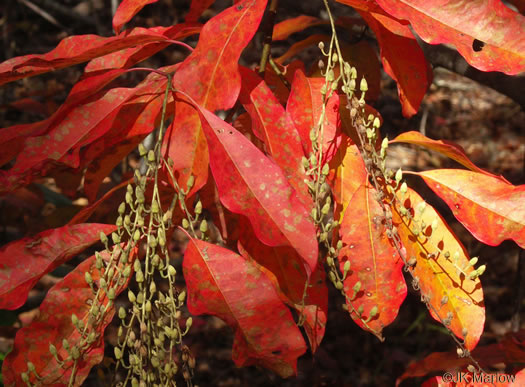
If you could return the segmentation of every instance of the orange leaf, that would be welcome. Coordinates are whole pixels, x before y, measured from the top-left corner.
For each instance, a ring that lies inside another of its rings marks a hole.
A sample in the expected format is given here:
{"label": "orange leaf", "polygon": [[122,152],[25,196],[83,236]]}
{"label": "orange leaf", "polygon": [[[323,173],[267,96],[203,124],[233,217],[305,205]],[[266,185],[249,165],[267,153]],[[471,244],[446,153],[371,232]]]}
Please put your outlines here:
{"label": "orange leaf", "polygon": [[[337,204],[336,213],[341,213],[339,236],[344,245],[338,256],[341,272],[344,272],[345,262],[350,261],[350,270],[343,283],[350,315],[361,328],[370,332],[382,339],[381,331],[396,318],[400,306],[406,297],[407,289],[402,273],[403,263],[386,234],[383,212],[375,196],[375,190],[368,181],[364,163],[355,145],[349,145],[339,147],[338,155],[331,161],[337,161],[333,185]],[[364,323],[370,311],[375,306],[378,314],[368,322]],[[356,313],[356,309],[363,307],[362,319]],[[359,283],[357,292],[352,289]]]}
{"label": "orange leaf", "polygon": [[328,21],[324,21],[316,17],[309,16],[305,15],[301,15],[294,18],[288,19],[278,23],[274,25],[272,40],[275,41],[284,40],[294,33],[299,32],[309,27],[324,24],[328,24]]}
{"label": "orange leaf", "polygon": [[482,333],[485,319],[485,312],[483,300],[483,293],[479,278],[471,279],[470,274],[475,270],[469,264],[469,258],[466,250],[443,219],[435,209],[427,204],[423,200],[416,192],[409,188],[406,194],[397,193],[401,205],[392,206],[392,219],[406,252],[407,262],[414,262],[415,266],[409,266],[411,272],[416,279],[413,284],[429,302],[431,316],[439,321],[449,320],[449,327],[454,334],[465,341],[465,345],[468,350],[472,350],[476,345]]}
{"label": "orange leaf", "polygon": [[513,239],[520,247],[525,248],[525,185],[515,186],[500,179],[489,175],[465,170],[449,169],[437,169],[418,173],[435,193],[444,200],[458,220],[481,242],[494,246],[499,244],[506,239]]}

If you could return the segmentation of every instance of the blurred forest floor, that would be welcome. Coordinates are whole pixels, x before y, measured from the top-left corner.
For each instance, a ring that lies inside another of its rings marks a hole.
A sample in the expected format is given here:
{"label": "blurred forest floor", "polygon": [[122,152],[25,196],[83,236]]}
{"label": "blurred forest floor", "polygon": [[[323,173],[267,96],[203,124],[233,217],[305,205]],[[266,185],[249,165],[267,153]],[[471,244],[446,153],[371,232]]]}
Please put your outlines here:
{"label": "blurred forest floor", "polygon": [[[297,378],[282,380],[268,371],[251,367],[237,369],[231,360],[232,334],[228,327],[217,318],[194,318],[194,326],[186,341],[197,360],[194,381],[199,386],[388,386],[403,373],[409,363],[436,351],[455,351],[454,342],[432,318],[411,288],[395,322],[384,330],[385,342],[381,343],[373,336],[360,330],[341,307],[343,300],[332,288],[327,329],[323,343],[315,355],[305,354],[299,361]],[[525,141],[525,112],[508,98],[474,82],[445,70],[435,69],[433,83],[417,115],[408,120],[402,117],[395,82],[383,73],[381,94],[374,106],[384,118],[383,134],[391,138],[404,131],[417,130],[434,139],[452,140],[463,146],[474,163],[496,174],[501,174],[514,184],[525,184],[524,167]],[[94,33],[111,37],[111,0],[3,0],[0,6],[0,61],[19,55],[48,52],[67,35]],[[417,178],[410,178],[408,182],[445,216],[472,256],[480,256],[480,264],[487,264],[487,270],[482,278],[487,314],[486,327],[480,345],[494,343],[511,331],[511,319],[516,309],[518,246],[508,241],[494,248],[478,243],[453,217],[447,207]],[[50,179],[42,179],[37,186],[32,185],[0,199],[0,244],[62,224],[87,203],[80,190],[66,194],[59,191]],[[0,88],[0,127],[41,120],[52,114],[81,75],[83,68],[79,66],[12,83]],[[6,353],[12,344],[17,327],[28,324],[38,311],[37,307],[48,289],[69,267],[65,265],[64,270],[45,276],[30,295],[31,303],[15,313],[0,311],[0,353]],[[389,155],[391,168],[410,170],[456,167],[452,161],[410,146],[392,146]],[[148,6],[134,18],[128,27],[166,25],[182,22],[189,5],[188,1],[162,0],[155,4]],[[321,3],[289,1],[281,1],[278,16],[278,21],[304,13],[322,17]],[[147,61],[146,66],[155,67],[163,66],[183,59],[183,52],[175,48],[165,50]],[[254,66],[260,60],[261,36],[257,41],[248,47],[242,58],[245,65]],[[185,241],[179,233],[172,242],[174,259],[180,261]],[[317,63],[318,48],[314,47],[300,54],[300,58],[308,63]],[[297,34],[275,46],[273,53],[277,56],[298,39]],[[228,5],[228,1],[219,1],[204,14],[203,22]],[[88,386],[105,385],[100,378],[102,367],[94,371],[86,382]],[[125,85],[136,82],[140,75],[134,73],[118,81]],[[312,27],[304,33],[329,33],[324,27]],[[403,386],[420,385],[424,378],[404,381]],[[334,5],[335,10],[351,16],[350,8]],[[30,8],[29,4],[36,5],[53,18],[46,18],[40,11]],[[136,166],[136,160],[130,157],[128,168]],[[116,182],[107,180],[107,190]],[[525,329],[525,315],[520,326]],[[372,36],[364,36],[373,43]],[[83,258],[79,256],[72,264]]]}

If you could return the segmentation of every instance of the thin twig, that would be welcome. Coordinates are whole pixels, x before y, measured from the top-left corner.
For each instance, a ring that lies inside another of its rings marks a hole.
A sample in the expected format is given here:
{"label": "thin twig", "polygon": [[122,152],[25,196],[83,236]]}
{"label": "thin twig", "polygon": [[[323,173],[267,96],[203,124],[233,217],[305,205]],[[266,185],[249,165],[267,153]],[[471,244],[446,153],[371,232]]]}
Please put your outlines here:
{"label": "thin twig", "polygon": [[271,0],[270,6],[268,12],[266,23],[263,30],[264,32],[264,41],[262,53],[260,62],[259,67],[259,73],[264,80],[264,75],[270,52],[273,34],[274,25],[277,12],[278,0]]}

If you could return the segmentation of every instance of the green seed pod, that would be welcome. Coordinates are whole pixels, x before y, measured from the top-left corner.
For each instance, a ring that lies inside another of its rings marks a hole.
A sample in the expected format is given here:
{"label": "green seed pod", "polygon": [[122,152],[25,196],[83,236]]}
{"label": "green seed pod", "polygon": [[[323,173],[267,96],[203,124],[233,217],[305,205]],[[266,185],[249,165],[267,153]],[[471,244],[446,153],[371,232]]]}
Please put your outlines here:
{"label": "green seed pod", "polygon": [[169,265],[168,270],[168,274],[172,277],[176,275],[176,269],[171,265]]}
{"label": "green seed pod", "polygon": [[320,241],[322,242],[326,241],[328,237],[328,233],[326,232],[322,232],[320,235]]}
{"label": "green seed pod", "polygon": [[343,246],[343,244],[342,240],[338,240],[336,247],[337,250],[341,250]]}
{"label": "green seed pod", "polygon": [[111,300],[111,301],[115,299],[116,295],[115,293],[115,289],[114,288],[110,288],[107,294],[108,299]]}
{"label": "green seed pod", "polygon": [[126,210],[126,206],[125,202],[121,202],[118,208],[118,212],[120,215],[124,214]]}
{"label": "green seed pod", "polygon": [[110,267],[107,272],[106,278],[107,276],[108,280],[111,280],[113,278],[114,274],[114,267]]}
{"label": "green seed pod", "polygon": [[130,290],[128,290],[128,298],[131,303],[135,303],[136,299],[136,297],[134,293]]}
{"label": "green seed pod", "polygon": [[158,242],[154,235],[149,235],[148,241],[148,245],[153,249],[157,246]]}
{"label": "green seed pod", "polygon": [[96,260],[95,264],[96,268],[100,270],[103,266],[103,260],[101,254],[99,252],[95,252],[95,256]]}
{"label": "green seed pod", "polygon": [[124,319],[126,318],[126,310],[121,306],[119,309],[118,314],[119,318],[123,320]]}
{"label": "green seed pod", "polygon": [[311,211],[311,216],[314,220],[317,219],[317,209],[315,208],[314,207]]}
{"label": "green seed pod", "polygon": [[353,287],[353,291],[356,293],[360,293],[359,292],[361,288],[361,282],[359,281],[355,283]]}
{"label": "green seed pod", "polygon": [[322,168],[322,171],[321,172],[323,176],[327,176],[329,174],[330,168],[328,164],[329,163],[325,163]]}
{"label": "green seed pod", "polygon": [[119,338],[123,335],[123,327],[121,326],[119,326],[118,331],[117,333]]}
{"label": "green seed pod", "polygon": [[185,218],[183,219],[182,220],[182,226],[184,229],[188,229],[190,226],[190,225],[187,219]]}
{"label": "green seed pod", "polygon": [[189,178],[188,178],[186,186],[188,191],[193,187],[195,181],[195,177],[192,175],[191,174]]}
{"label": "green seed pod", "polygon": [[154,162],[156,158],[155,156],[155,152],[153,150],[149,150],[147,156],[147,160],[150,162]]}
{"label": "green seed pod", "polygon": [[[348,85],[349,90],[350,88],[350,92],[351,92],[355,91],[356,87],[356,83],[355,79],[352,78],[349,82]],[[354,109],[355,111],[355,108],[351,108]],[[352,110],[351,111],[352,113]]]}
{"label": "green seed pod", "polygon": [[85,280],[88,285],[90,285],[94,282],[93,281],[91,274],[89,272],[85,272]]}
{"label": "green seed pod", "polygon": [[99,238],[100,236],[100,240],[103,244],[107,244],[108,243],[108,239],[105,233],[101,232],[100,231]]}
{"label": "green seed pod", "polygon": [[380,121],[378,117],[375,117],[373,121],[373,127],[377,129],[380,127]]}
{"label": "green seed pod", "polygon": [[90,332],[87,337],[86,340],[88,344],[90,344],[94,343],[96,339],[96,335],[95,332]]}
{"label": "green seed pod", "polygon": [[138,147],[139,153],[139,154],[142,158],[148,151],[147,150],[141,142]]}
{"label": "green seed pod", "polygon": [[147,313],[150,313],[152,309],[152,305],[150,301],[151,300],[147,300],[145,305],[145,309]]}
{"label": "green seed pod", "polygon": [[402,170],[403,169],[399,168],[396,173],[395,176],[395,180],[398,184],[402,179],[403,175]]}
{"label": "green seed pod", "polygon": [[476,265],[478,261],[478,257],[472,257],[474,258],[470,259],[469,264],[469,266],[473,266],[472,267]]}
{"label": "green seed pod", "polygon": [[122,274],[124,278],[128,278],[130,276],[131,272],[131,268],[130,266],[126,266],[122,272]]}
{"label": "green seed pod", "polygon": [[326,76],[326,80],[327,78],[328,82],[332,82],[335,78],[335,75],[333,70],[331,69],[327,72]]}
{"label": "green seed pod", "polygon": [[29,384],[30,379],[28,374],[26,372],[22,372],[21,375],[21,379],[27,384]]}
{"label": "green seed pod", "polygon": [[71,355],[73,359],[74,360],[78,360],[80,357],[80,352],[78,347],[77,346],[73,346],[71,350]]}
{"label": "green seed pod", "polygon": [[463,357],[464,355],[464,350],[462,348],[458,347],[457,349],[457,353],[458,357]]}
{"label": "green seed pod", "polygon": [[154,368],[158,368],[160,364],[158,358],[154,356],[152,357],[151,358],[151,364]]}
{"label": "green seed pod", "polygon": [[150,284],[149,290],[151,294],[154,294],[156,291],[156,285],[154,281],[153,280]]}
{"label": "green seed pod", "polygon": [[49,345],[49,352],[54,356],[58,355],[57,354],[57,350],[55,346],[51,343]]}
{"label": "green seed pod", "polygon": [[111,235],[113,243],[115,244],[119,244],[120,242],[120,236],[115,232],[114,231]]}
{"label": "green seed pod", "polygon": [[350,270],[351,264],[349,260],[348,260],[344,263],[343,270],[345,277],[346,275],[346,273]]}
{"label": "green seed pod", "polygon": [[131,205],[133,202],[132,193],[131,195],[128,191],[125,195],[125,201],[126,203]]}
{"label": "green seed pod", "polygon": [[373,129],[367,128],[366,131],[366,135],[368,139],[373,139],[375,136],[375,131]]}
{"label": "green seed pod", "polygon": [[158,214],[159,212],[159,205],[157,201],[155,199],[152,203],[151,208],[151,212],[155,214]]}
{"label": "green seed pod", "polygon": [[27,364],[27,368],[30,373],[35,373],[36,371],[34,364],[32,362],[28,361]]}
{"label": "green seed pod", "polygon": [[69,346],[68,340],[64,338],[62,342],[62,345],[65,350],[66,348],[66,351],[69,351],[70,347]]}
{"label": "green seed pod", "polygon": [[208,230],[207,222],[204,218],[200,224],[199,228],[202,233],[206,233]]}
{"label": "green seed pod", "polygon": [[142,283],[144,280],[144,274],[141,269],[140,271],[135,272],[135,278],[138,283]]}
{"label": "green seed pod", "polygon": [[364,310],[364,306],[362,305],[360,305],[357,310],[358,315],[361,316],[363,314]]}
{"label": "green seed pod", "polygon": [[202,204],[200,200],[196,203],[195,208],[195,214],[199,215],[200,214],[202,213]]}
{"label": "green seed pod", "polygon": [[131,382],[132,387],[139,387],[139,382],[134,376]]}
{"label": "green seed pod", "polygon": [[376,316],[378,312],[378,307],[376,306],[372,306],[374,307],[370,310],[369,315],[369,317],[372,318]]}
{"label": "green seed pod", "polygon": [[186,321],[186,329],[189,330],[191,328],[192,324],[193,321],[191,315]]}
{"label": "green seed pod", "polygon": [[184,301],[186,297],[186,292],[183,290],[180,294],[179,292],[178,298],[179,302],[184,302]]}
{"label": "green seed pod", "polygon": [[139,228],[142,228],[144,225],[144,219],[143,217],[139,217],[137,220],[137,224]]}
{"label": "green seed pod", "polygon": [[71,316],[71,320],[73,325],[76,327],[78,324],[79,320],[77,316],[73,313]]}
{"label": "green seed pod", "polygon": [[484,273],[486,269],[486,265],[481,265],[477,270],[478,276],[480,276]]}
{"label": "green seed pod", "polygon": [[137,300],[138,304],[142,304],[144,301],[144,295],[142,291],[139,291],[138,295],[137,293]]}
{"label": "green seed pod", "polygon": [[424,202],[420,202],[416,208],[416,210],[419,214],[423,214],[424,210],[425,212],[426,206],[426,202],[422,201]]}
{"label": "green seed pod", "polygon": [[316,128],[314,126],[309,133],[309,135],[310,141],[315,142],[317,141],[318,135]]}
{"label": "green seed pod", "polygon": [[133,240],[136,242],[138,242],[141,236],[141,233],[139,229],[136,229],[133,235]]}
{"label": "green seed pod", "polygon": [[105,289],[107,286],[107,282],[104,278],[100,278],[99,283],[99,287]]}
{"label": "green seed pod", "polygon": [[119,347],[114,347],[114,351],[115,357],[118,361],[119,360],[122,358],[122,353]]}
{"label": "green seed pod", "polygon": [[98,305],[93,305],[91,308],[91,314],[93,317],[97,317],[99,313],[100,310]]}
{"label": "green seed pod", "polygon": [[152,259],[152,264],[155,268],[156,267],[159,265],[160,261],[160,256],[157,254],[155,254]]}
{"label": "green seed pod", "polygon": [[302,165],[305,170],[309,168],[309,163],[307,158],[303,156],[301,160],[302,164]]}
{"label": "green seed pod", "polygon": [[328,214],[330,210],[330,205],[329,203],[325,203],[321,210],[321,213],[324,215]]}
{"label": "green seed pod", "polygon": [[360,85],[360,89],[363,93],[364,92],[368,91],[368,85],[366,80],[364,77],[361,80]]}
{"label": "green seed pod", "polygon": [[121,216],[118,216],[118,217],[115,224],[116,224],[117,227],[121,227],[123,224],[123,220]]}
{"label": "green seed pod", "polygon": [[400,192],[404,194],[406,193],[408,188],[406,182],[403,182],[400,188]]}
{"label": "green seed pod", "polygon": [[327,263],[330,267],[334,265],[334,262],[333,257],[332,259],[329,255],[326,259]]}
{"label": "green seed pod", "polygon": [[343,283],[341,281],[337,281],[335,285],[336,289],[340,290],[343,289]]}
{"label": "green seed pod", "polygon": [[329,274],[330,279],[332,283],[335,283],[336,281],[336,276],[334,272],[330,271]]}

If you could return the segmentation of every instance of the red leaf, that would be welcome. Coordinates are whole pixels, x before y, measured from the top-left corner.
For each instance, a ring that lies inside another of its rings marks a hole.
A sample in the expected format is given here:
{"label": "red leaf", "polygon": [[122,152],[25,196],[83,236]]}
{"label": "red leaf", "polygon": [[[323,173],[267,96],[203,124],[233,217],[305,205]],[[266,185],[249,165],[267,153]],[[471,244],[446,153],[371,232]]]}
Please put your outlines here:
{"label": "red leaf", "polygon": [[[238,249],[242,256],[253,259],[269,271],[276,277],[277,283],[276,290],[282,294],[287,303],[305,316],[304,327],[309,340],[312,353],[316,351],[324,336],[328,310],[328,289],[325,282],[324,268],[319,264],[309,279],[301,258],[294,249],[287,247],[270,247],[263,244],[256,238],[250,226],[241,223],[238,227],[240,231]],[[305,295],[305,284],[309,280],[308,285]]]}
{"label": "red leaf", "polygon": [[485,319],[485,310],[483,300],[483,292],[479,278],[472,279],[470,276],[475,269],[469,264],[470,259],[464,247],[437,211],[425,202],[416,192],[409,188],[406,194],[397,193],[400,204],[391,207],[393,221],[404,249],[408,262],[415,261],[414,265],[409,269],[417,280],[412,284],[419,288],[422,296],[428,299],[431,316],[438,321],[449,320],[448,328],[458,337],[464,340],[466,349],[472,350],[477,344],[482,333]]}
{"label": "red leaf", "polygon": [[252,130],[266,145],[268,152],[283,171],[304,207],[309,210],[314,206],[307,186],[304,182],[306,175],[301,161],[304,153],[299,135],[293,123],[282,106],[262,79],[251,70],[241,66],[240,70],[243,82],[239,99],[252,119]]}
{"label": "red leaf", "polygon": [[[235,104],[240,90],[241,81],[237,63],[242,52],[257,30],[266,6],[266,0],[244,0],[225,10],[207,22],[203,28],[197,47],[193,52],[181,65],[174,76],[173,83],[176,88],[186,93],[203,107],[211,111],[229,109]],[[197,113],[189,106],[183,103],[177,103],[173,126],[174,130],[166,137],[168,155],[174,162],[173,170],[179,171],[181,178],[180,185],[184,187],[190,175],[195,176],[195,183],[190,195],[202,187],[207,181],[208,161],[207,147]]]}
{"label": "red leaf", "polygon": [[269,368],[284,378],[296,373],[296,359],[306,351],[306,346],[290,312],[279,298],[266,271],[254,264],[254,262],[226,249],[200,240],[190,239],[183,261],[183,269],[188,291],[188,308],[191,314],[212,314],[222,319],[236,331],[233,347],[233,359],[237,366],[245,366],[255,364]]}
{"label": "red leaf", "polygon": [[[27,361],[33,362],[36,371],[41,378],[37,380],[32,373],[29,373],[31,383],[41,385],[68,386],[73,368],[73,360],[67,360],[68,354],[63,345],[63,339],[67,340],[71,348],[80,344],[81,337],[80,332],[72,325],[72,313],[86,324],[90,315],[91,306],[85,300],[93,300],[94,296],[93,292],[86,282],[83,274],[90,272],[95,283],[100,280],[100,273],[95,267],[95,255],[83,262],[62,280],[50,289],[40,307],[40,312],[38,316],[30,325],[19,330],[16,336],[13,349],[4,360],[2,372],[6,385],[25,385],[21,378],[21,373],[27,370]],[[73,385],[80,386],[88,375],[92,367],[101,362],[104,356],[104,330],[111,321],[115,312],[114,304],[108,305],[108,300],[105,296],[100,302],[100,309],[107,308],[104,316],[96,328],[94,341],[82,350],[83,355],[78,361],[75,368],[76,374]],[[49,344],[54,344],[57,350],[59,358],[64,359],[63,367],[58,363],[49,351]],[[123,281],[116,289],[117,296],[127,285],[127,281]],[[109,260],[110,256],[106,253],[102,253],[104,259]],[[93,325],[89,324],[92,330]]]}
{"label": "red leaf", "polygon": [[[340,269],[343,274],[346,261],[350,261],[350,270],[343,283],[345,292],[348,298],[346,302],[351,316],[362,329],[369,331],[382,340],[382,330],[396,318],[400,307],[406,297],[407,289],[402,273],[403,263],[386,234],[383,211],[375,197],[375,189],[370,186],[365,166],[356,145],[340,146],[338,156],[342,158],[337,164],[336,175],[334,183],[337,201],[337,212],[341,213],[339,233],[343,246],[339,254]],[[377,315],[364,323],[373,307],[377,308]],[[357,309],[362,307],[364,311],[361,316],[357,316]],[[359,281],[360,285],[357,291],[352,290]]]}
{"label": "red leaf", "polygon": [[[85,67],[85,73],[102,70],[105,71],[112,69],[129,68],[138,63],[148,58],[172,44],[172,42],[156,42],[154,43],[142,44],[135,47],[131,47],[102,56],[91,60]],[[179,40],[194,34],[199,34],[202,25],[194,23],[180,23],[174,26],[168,27],[164,30],[163,34],[167,39],[174,40]]]}
{"label": "red leaf", "polygon": [[481,242],[494,246],[499,244],[506,239],[513,239],[520,247],[525,248],[525,185],[515,186],[490,175],[465,170],[449,169],[437,169],[418,173],[435,193],[444,200],[458,220]]}
{"label": "red leaf", "polygon": [[302,31],[308,27],[320,25],[329,23],[316,17],[301,15],[294,18],[288,19],[278,23],[274,25],[272,40],[275,41],[284,40],[288,38],[291,34]]}
{"label": "red leaf", "polygon": [[116,34],[119,34],[123,25],[133,18],[145,5],[153,3],[159,0],[123,0],[118,7],[113,17],[113,28]]}
{"label": "red leaf", "polygon": [[0,309],[7,309],[12,310],[22,306],[27,298],[28,293],[43,275],[52,271],[72,257],[98,241],[101,232],[107,234],[115,230],[117,226],[101,224],[80,224],[72,226],[67,226],[42,232],[33,237],[24,238],[10,243],[0,249],[0,263],[1,267],[0,276]]}
{"label": "red leaf", "polygon": [[432,71],[424,56],[422,51],[409,27],[384,12],[376,3],[360,0],[337,0],[340,2],[355,7],[360,14],[374,32],[377,38],[381,51],[381,59],[385,70],[398,84],[398,91],[404,117],[409,117],[417,113],[421,102],[432,80]]}
{"label": "red leaf", "polygon": [[150,29],[140,28],[135,28],[129,31],[125,31],[117,36],[107,38],[94,35],[82,35],[69,37],[62,40],[55,49],[45,54],[37,55],[30,55],[22,56],[10,59],[0,64],[0,85],[20,79],[71,66],[127,48],[154,42],[160,42],[171,39],[170,35],[166,36],[164,35],[167,31],[171,33],[173,27],[155,27]]}
{"label": "red leaf", "polygon": [[216,0],[192,0],[191,2],[190,9],[188,13],[185,18],[186,22],[195,22],[199,19],[203,12],[209,8],[215,1]]}
{"label": "red leaf", "polygon": [[291,45],[286,52],[279,57],[275,59],[275,63],[282,64],[286,62],[286,61],[299,53],[312,46],[316,46],[322,41],[329,41],[330,37],[324,34],[312,34],[302,40]]}
{"label": "red leaf", "polygon": [[395,17],[402,19],[409,20],[415,30],[427,43],[436,44],[444,43],[453,44],[462,56],[474,67],[483,71],[499,71],[512,75],[525,71],[525,41],[523,37],[525,33],[525,16],[515,12],[498,0],[474,0],[467,2],[459,0],[437,0],[433,1],[423,0],[377,0],[378,4],[386,11]]}
{"label": "red leaf", "polygon": [[296,249],[304,260],[311,273],[317,265],[317,241],[313,224],[308,213],[297,197],[280,168],[269,159],[244,136],[231,126],[213,114],[197,105],[209,147],[210,165],[219,193],[221,201],[230,211],[246,216],[250,221],[258,238],[268,246],[290,246]]}
{"label": "red leaf", "polygon": [[294,78],[296,71],[300,69],[304,74],[305,70],[305,64],[300,60],[295,60],[289,64],[285,66],[281,65],[277,63],[276,64],[280,71],[284,75],[283,79],[277,75],[270,65],[268,65],[265,74],[265,82],[270,88],[274,94],[279,100],[281,104],[286,105],[290,93],[289,86],[292,82]]}

